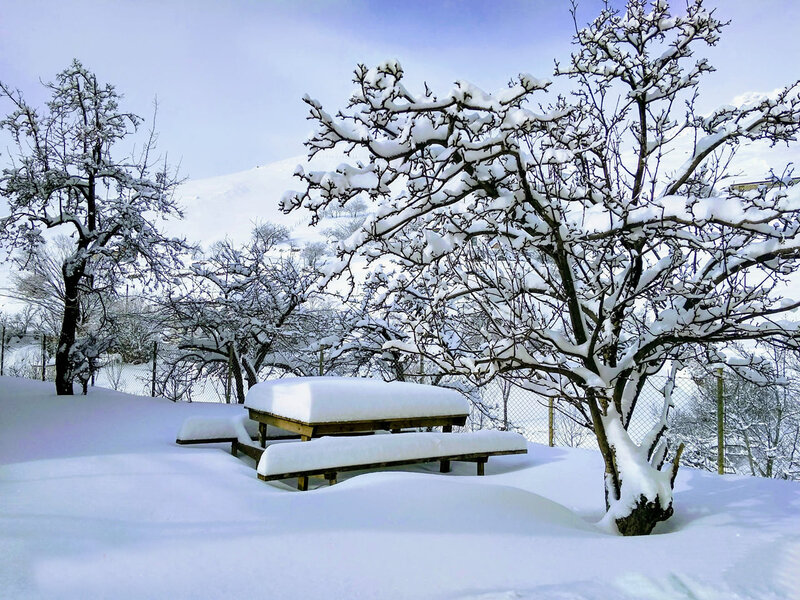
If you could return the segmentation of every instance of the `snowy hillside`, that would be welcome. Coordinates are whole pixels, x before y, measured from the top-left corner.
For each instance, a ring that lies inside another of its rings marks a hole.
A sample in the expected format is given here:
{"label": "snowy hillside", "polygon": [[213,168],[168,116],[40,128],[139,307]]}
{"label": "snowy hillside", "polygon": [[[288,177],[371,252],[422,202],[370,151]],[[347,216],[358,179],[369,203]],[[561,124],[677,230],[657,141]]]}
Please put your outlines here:
{"label": "snowy hillside", "polygon": [[[322,240],[321,231],[327,226],[324,222],[315,228],[309,228],[309,214],[303,210],[286,215],[279,210],[278,205],[284,192],[291,189],[300,189],[303,183],[292,176],[298,164],[307,162],[304,156],[298,156],[261,166],[250,170],[213,178],[188,181],[181,185],[176,193],[185,209],[185,220],[169,224],[169,232],[184,235],[205,245],[227,237],[238,243],[246,240],[255,224],[269,221],[286,226],[293,231],[292,237],[295,244],[301,246],[310,241]],[[313,162],[315,169],[333,169],[342,161],[337,157],[327,157]]]}
{"label": "snowy hillside", "polygon": [[649,537],[619,538],[593,526],[604,510],[601,492],[602,462],[597,452],[530,445],[528,456],[493,457],[483,478],[473,476],[474,464],[456,464],[452,474],[440,475],[436,464],[396,471],[352,475],[339,484],[301,493],[285,485],[259,482],[250,459],[231,457],[224,446],[178,447],[173,441],[185,417],[240,411],[240,406],[172,403],[93,388],[88,397],[56,398],[51,385],[2,377],[0,395],[0,597],[12,599],[51,598],[407,598],[660,600],[665,599],[784,599],[800,597],[800,484],[682,470],[675,489],[676,515]]}

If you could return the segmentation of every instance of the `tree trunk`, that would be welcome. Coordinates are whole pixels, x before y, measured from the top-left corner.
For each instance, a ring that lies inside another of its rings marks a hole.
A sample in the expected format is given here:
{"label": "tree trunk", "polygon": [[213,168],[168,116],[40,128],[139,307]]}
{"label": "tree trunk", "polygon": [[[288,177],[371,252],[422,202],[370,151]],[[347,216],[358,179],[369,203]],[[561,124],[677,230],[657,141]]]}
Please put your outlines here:
{"label": "tree trunk", "polygon": [[241,364],[241,358],[232,342],[229,346],[229,367],[234,379],[236,389],[237,403],[240,404],[244,404],[245,400],[244,380],[243,380]]}
{"label": "tree trunk", "polygon": [[671,499],[667,509],[663,508],[658,497],[653,501],[648,501],[644,495],[640,495],[629,515],[615,520],[618,531],[625,536],[647,535],[651,533],[657,523],[669,519],[673,514],[673,509]]}
{"label": "tree trunk", "polygon": [[77,327],[80,315],[79,302],[79,291],[78,284],[80,277],[68,276],[64,273],[65,290],[64,311],[60,334],[55,356],[55,382],[57,395],[73,395],[73,382],[71,361],[69,356],[75,342]]}
{"label": "tree trunk", "polygon": [[624,427],[618,414],[613,407],[609,407],[606,415],[593,421],[606,469],[605,480],[606,520],[612,520],[620,534],[625,536],[648,535],[659,522],[667,520],[673,515],[672,490],[681,448],[670,468],[664,471],[650,464],[649,449],[635,444]]}
{"label": "tree trunk", "polygon": [[247,386],[248,390],[258,383],[256,371],[260,368],[260,364],[256,367],[250,363],[246,356],[241,356],[241,365],[245,372],[247,382]]}

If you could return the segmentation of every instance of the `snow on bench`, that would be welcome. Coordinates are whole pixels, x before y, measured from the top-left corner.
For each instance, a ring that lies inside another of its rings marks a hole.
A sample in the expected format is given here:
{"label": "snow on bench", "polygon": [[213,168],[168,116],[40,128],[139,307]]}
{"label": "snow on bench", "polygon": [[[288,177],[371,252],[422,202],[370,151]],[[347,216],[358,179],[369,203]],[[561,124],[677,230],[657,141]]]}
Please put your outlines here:
{"label": "snow on bench", "polygon": [[258,434],[258,424],[248,418],[246,413],[230,417],[220,417],[196,416],[188,417],[183,423],[176,440],[177,444],[191,444],[229,442],[237,441],[241,443],[250,444]]}
{"label": "snow on bench", "polygon": [[325,437],[307,442],[297,442],[271,445],[263,453],[257,465],[258,478],[266,481],[299,477],[298,487],[302,490],[307,489],[307,476],[323,474],[332,485],[336,480],[336,472],[435,461],[466,460],[478,462],[478,475],[484,475],[484,465],[491,455],[527,453],[527,443],[524,437],[514,432],[482,430],[475,432],[451,433],[425,432],[378,435],[365,437]]}
{"label": "snow on bench", "polygon": [[255,411],[263,412],[306,423],[352,422],[411,418],[423,416],[438,417],[469,414],[469,403],[465,397],[452,389],[407,382],[387,382],[377,379],[337,377],[304,377],[282,379],[258,383],[249,389],[244,406]]}

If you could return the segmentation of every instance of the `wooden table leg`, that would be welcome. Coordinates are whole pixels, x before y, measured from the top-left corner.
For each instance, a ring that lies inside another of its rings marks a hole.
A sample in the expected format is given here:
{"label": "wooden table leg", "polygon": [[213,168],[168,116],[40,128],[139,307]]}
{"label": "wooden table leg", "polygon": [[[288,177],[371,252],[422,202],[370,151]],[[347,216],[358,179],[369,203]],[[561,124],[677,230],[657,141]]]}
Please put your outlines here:
{"label": "wooden table leg", "polygon": [[259,422],[259,443],[262,448],[266,447],[267,426],[265,423]]}
{"label": "wooden table leg", "polygon": [[[440,473],[448,473],[451,471],[450,460],[441,460],[440,463]],[[448,433],[452,432],[452,425],[446,425],[442,426],[443,433]]]}
{"label": "wooden table leg", "polygon": [[485,465],[488,460],[488,456],[487,458],[478,458],[477,461],[477,475],[480,476],[484,476],[485,474]]}
{"label": "wooden table leg", "polygon": [[[303,491],[308,491],[308,476],[302,476],[298,478],[298,490]],[[307,435],[301,435],[301,441],[306,442],[311,440],[311,436]]]}

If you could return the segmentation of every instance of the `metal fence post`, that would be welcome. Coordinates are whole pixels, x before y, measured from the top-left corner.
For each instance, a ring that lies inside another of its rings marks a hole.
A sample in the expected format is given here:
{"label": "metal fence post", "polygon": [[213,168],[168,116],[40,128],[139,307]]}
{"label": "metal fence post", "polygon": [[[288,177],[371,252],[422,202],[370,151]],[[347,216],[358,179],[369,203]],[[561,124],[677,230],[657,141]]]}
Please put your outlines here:
{"label": "metal fence post", "polygon": [[324,349],[321,345],[319,351],[319,376],[323,376],[324,374]]}
{"label": "metal fence post", "polygon": [[723,369],[718,367],[717,374],[717,442],[718,446],[717,451],[717,467],[719,475],[724,473],[724,390]]}
{"label": "metal fence post", "polygon": [[158,343],[154,341],[153,345],[152,368],[152,374],[151,397],[156,397],[156,379],[157,359]]}
{"label": "metal fence post", "polygon": [[230,404],[231,398],[231,385],[233,366],[234,353],[233,350],[233,345],[229,343],[225,387],[225,400],[226,404]]}
{"label": "metal fence post", "polygon": [[548,401],[548,434],[549,446],[552,447],[554,446],[554,401],[551,396]]}
{"label": "metal fence post", "polygon": [[5,357],[6,337],[6,327],[7,326],[3,325],[2,330],[2,341],[0,345],[0,376],[4,376],[4,361]]}
{"label": "metal fence post", "polygon": [[46,336],[43,332],[42,337],[42,341],[41,354],[42,360],[41,379],[43,382],[46,381]]}

